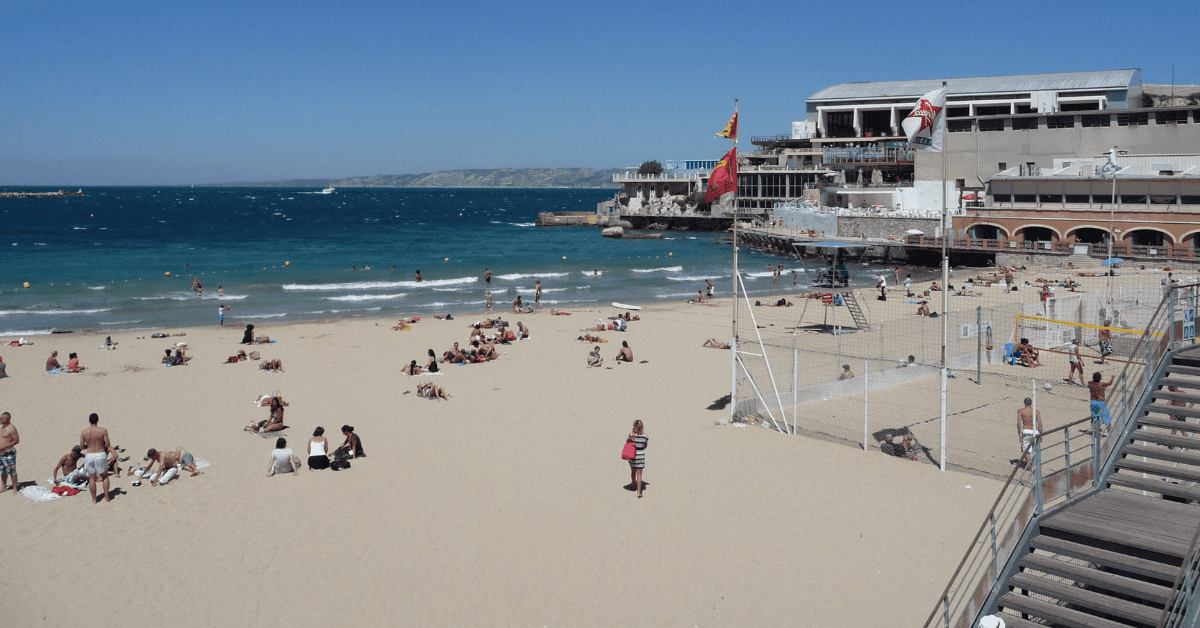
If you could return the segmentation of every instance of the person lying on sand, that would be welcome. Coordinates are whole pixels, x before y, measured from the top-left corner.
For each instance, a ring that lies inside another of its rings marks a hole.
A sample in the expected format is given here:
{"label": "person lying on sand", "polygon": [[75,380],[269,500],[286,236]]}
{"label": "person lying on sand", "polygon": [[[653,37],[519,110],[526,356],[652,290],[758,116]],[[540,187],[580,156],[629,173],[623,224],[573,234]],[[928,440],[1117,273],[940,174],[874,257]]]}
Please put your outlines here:
{"label": "person lying on sand", "polygon": [[982,293],[970,291],[963,288],[954,292],[954,296],[977,297],[982,296]]}
{"label": "person lying on sand", "polygon": [[731,348],[729,344],[720,342],[714,338],[706,341],[702,346],[712,348],[719,349],[723,349],[727,350]]}
{"label": "person lying on sand", "polygon": [[441,320],[454,320],[451,314],[448,314],[444,315],[435,315],[435,318]]}
{"label": "person lying on sand", "polygon": [[281,406],[290,406],[288,402],[284,401],[282,397],[270,394],[265,394],[255,400],[255,404],[260,407],[268,407],[272,404],[272,400],[277,400]]}
{"label": "person lying on sand", "polygon": [[281,360],[277,359],[266,360],[261,363],[259,369],[275,373],[283,372]]}
{"label": "person lying on sand", "polygon": [[160,482],[165,485],[177,474],[181,471],[186,471],[194,477],[203,473],[196,469],[193,456],[181,447],[172,452],[159,452],[153,448],[149,450],[144,461],[149,462],[143,473],[143,478],[148,477],[156,462],[160,465],[159,472],[154,475],[150,486],[155,486]]}
{"label": "person lying on sand", "polygon": [[633,354],[632,350],[628,345],[627,341],[622,341],[622,347],[614,358],[618,362],[633,362]]}
{"label": "person lying on sand", "polygon": [[430,382],[423,382],[417,386],[417,392],[418,396],[425,397],[436,400],[444,399],[448,400],[448,396],[444,390]]}
{"label": "person lying on sand", "polygon": [[590,334],[585,334],[577,338],[578,341],[590,343],[598,343],[607,342],[597,336],[594,336]]}
{"label": "person lying on sand", "polygon": [[626,312],[622,314],[619,313],[615,316],[610,316],[608,320],[615,320],[636,321],[640,320],[640,317],[635,315],[631,316],[631,312]]}
{"label": "person lying on sand", "polygon": [[607,331],[608,329],[607,325],[599,322],[596,326],[587,328],[580,331]]}
{"label": "person lying on sand", "polygon": [[420,367],[416,365],[416,360],[411,360],[409,365],[406,366],[401,369],[401,372],[407,375],[412,376],[418,375],[424,373],[424,370]]}

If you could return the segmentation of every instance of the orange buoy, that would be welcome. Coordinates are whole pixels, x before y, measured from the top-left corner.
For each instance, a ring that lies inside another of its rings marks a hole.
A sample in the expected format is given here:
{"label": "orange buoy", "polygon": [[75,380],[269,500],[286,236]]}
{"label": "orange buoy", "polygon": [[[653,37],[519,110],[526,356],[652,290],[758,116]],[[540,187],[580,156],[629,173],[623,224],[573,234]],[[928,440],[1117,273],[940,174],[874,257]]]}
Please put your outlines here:
{"label": "orange buoy", "polygon": [[171,275],[170,271],[168,271],[164,273],[166,277],[170,277]]}
{"label": "orange buoy", "polygon": [[30,288],[31,286],[32,285],[28,282],[24,282],[23,287],[26,288]]}
{"label": "orange buoy", "polygon": [[285,261],[284,267],[290,267],[290,261]]}

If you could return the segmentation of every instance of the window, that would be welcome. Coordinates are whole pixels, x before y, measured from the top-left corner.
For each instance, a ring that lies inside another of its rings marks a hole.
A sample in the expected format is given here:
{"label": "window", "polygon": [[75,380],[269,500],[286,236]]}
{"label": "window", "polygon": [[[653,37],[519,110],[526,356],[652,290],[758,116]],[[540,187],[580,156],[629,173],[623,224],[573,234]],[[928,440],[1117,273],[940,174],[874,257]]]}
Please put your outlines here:
{"label": "window", "polygon": [[1047,129],[1053,129],[1074,128],[1074,116],[1049,116],[1047,119]]}
{"label": "window", "polygon": [[1013,194],[1013,202],[1018,203],[1036,203],[1036,195],[1032,194]]}
{"label": "window", "polygon": [[1143,126],[1148,125],[1148,112],[1142,112],[1140,113],[1117,113],[1117,122],[1118,126]]}
{"label": "window", "polygon": [[1092,115],[1086,115],[1082,116],[1082,126],[1086,128],[1109,127],[1111,123],[1111,114],[1094,114]]}
{"label": "window", "polygon": [[972,121],[968,119],[969,120],[947,120],[947,131],[951,133],[970,132],[972,129]]}
{"label": "window", "polygon": [[1079,204],[1086,205],[1090,204],[1090,195],[1086,194],[1068,194],[1064,196],[1067,204]]}
{"label": "window", "polygon": [[993,199],[995,203],[1012,203],[1012,198],[1010,194],[994,194]]}
{"label": "window", "polygon": [[976,106],[976,115],[979,116],[1006,115],[1011,113],[1011,109],[1009,105],[996,105],[992,106]]}
{"label": "window", "polygon": [[1172,123],[1187,123],[1188,113],[1187,111],[1167,111],[1158,111],[1155,113],[1156,123],[1162,125]]}
{"label": "window", "polygon": [[1145,205],[1147,201],[1146,195],[1128,195],[1122,194],[1118,195],[1121,205]]}
{"label": "window", "polygon": [[984,132],[1003,131],[1005,126],[1005,121],[1002,117],[995,119],[980,119],[978,122],[980,132]]}
{"label": "window", "polygon": [[999,161],[998,166],[999,171],[1002,171],[1007,170],[1007,166],[1006,162],[1000,162]]}
{"label": "window", "polygon": [[1181,199],[1182,204],[1189,205],[1200,205],[1200,196],[1190,195],[1183,195]]}
{"label": "window", "polygon": [[965,117],[969,116],[969,107],[963,106],[958,106],[954,107],[946,107],[946,115],[948,118],[961,117]]}
{"label": "window", "polygon": [[1064,196],[1057,194],[1041,194],[1039,197],[1041,203],[1046,204],[1061,204]]}
{"label": "window", "polygon": [[1039,127],[1038,122],[1039,118],[1035,117],[1028,117],[1024,118],[1012,118],[1012,126],[1013,130],[1037,130]]}

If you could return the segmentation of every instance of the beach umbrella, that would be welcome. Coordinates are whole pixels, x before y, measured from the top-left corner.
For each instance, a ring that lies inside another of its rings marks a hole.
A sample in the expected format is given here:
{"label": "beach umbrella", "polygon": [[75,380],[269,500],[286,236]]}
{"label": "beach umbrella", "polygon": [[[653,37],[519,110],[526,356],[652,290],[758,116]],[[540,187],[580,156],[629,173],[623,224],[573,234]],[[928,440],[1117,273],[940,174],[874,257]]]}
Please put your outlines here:
{"label": "beach umbrella", "polygon": [[1105,260],[1100,264],[1103,266],[1108,266],[1120,264],[1124,262],[1123,258],[1113,257],[1114,258],[1109,258]]}

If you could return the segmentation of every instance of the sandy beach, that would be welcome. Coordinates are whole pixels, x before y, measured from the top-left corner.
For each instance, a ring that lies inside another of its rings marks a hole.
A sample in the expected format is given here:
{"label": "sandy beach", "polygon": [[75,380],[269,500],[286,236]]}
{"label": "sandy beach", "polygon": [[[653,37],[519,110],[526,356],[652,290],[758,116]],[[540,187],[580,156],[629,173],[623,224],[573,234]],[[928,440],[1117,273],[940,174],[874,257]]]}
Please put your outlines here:
{"label": "sandy beach", "polygon": [[[454,322],[425,318],[407,331],[392,331],[392,321],[362,320],[257,327],[278,343],[258,347],[264,359],[282,359],[285,373],[260,372],[256,363],[221,364],[240,347],[241,325],[166,331],[187,336],[150,340],[148,332],[118,336],[119,350],[98,350],[104,337],[73,334],[36,337],[32,346],[5,349],[4,407],[21,433],[17,466],[22,482],[45,484],[56,461],[76,443],[92,411],[134,463],[150,448],[183,448],[211,464],[200,477],[181,477],[165,487],[131,486],[130,478],[113,479],[113,502],[89,505],[87,493],[40,504],[12,493],[0,494],[0,518],[5,530],[3,592],[9,626],[66,625],[95,618],[137,625],[163,619],[177,625],[322,625],[337,619],[359,625],[726,626],[752,624],[859,625],[926,616],[1000,487],[992,480],[758,428],[716,424],[728,411],[730,353],[701,347],[704,339],[729,333],[727,307],[649,306],[625,333],[603,332],[605,369],[587,369],[579,331],[613,309],[576,310],[569,316],[504,314],[529,326],[533,338],[504,347],[506,355],[489,364],[444,367],[442,376],[410,378],[399,373],[400,365],[465,340],[476,315],[456,315]],[[273,443],[241,428],[268,415],[252,400],[276,390],[288,401],[285,438],[302,457],[313,428],[323,425],[336,445],[342,424],[354,425],[368,455],[346,470],[266,477]],[[649,441],[643,500],[627,489],[630,470],[618,454],[634,418],[644,420]],[[85,374],[46,375],[42,365],[52,350],[80,352]],[[163,349],[185,340],[194,359],[185,367],[158,366]],[[422,380],[437,381],[452,397],[440,403],[415,396]],[[621,339],[634,349],[636,363],[614,366]]]}

